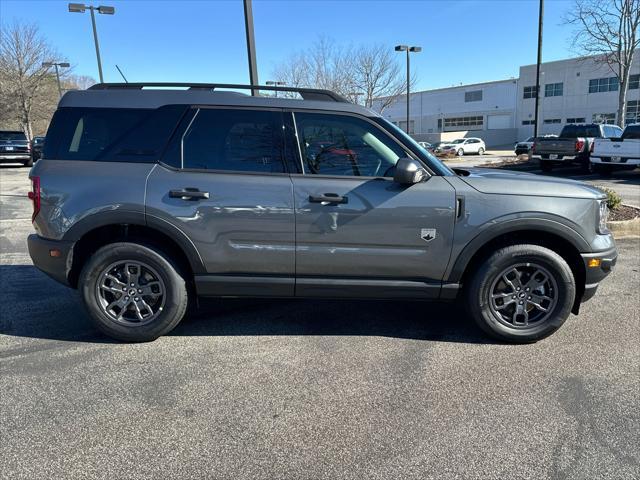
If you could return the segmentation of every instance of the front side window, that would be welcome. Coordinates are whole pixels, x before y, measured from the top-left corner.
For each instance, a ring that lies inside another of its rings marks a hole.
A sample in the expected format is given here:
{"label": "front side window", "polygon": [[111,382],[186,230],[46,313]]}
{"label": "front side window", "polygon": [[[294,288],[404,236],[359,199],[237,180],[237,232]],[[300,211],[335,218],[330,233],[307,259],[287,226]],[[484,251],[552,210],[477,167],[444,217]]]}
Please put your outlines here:
{"label": "front side window", "polygon": [[200,109],[196,114],[190,126],[183,136],[181,145],[182,153],[182,167],[192,169],[271,173],[281,173],[285,171],[283,162],[284,152],[282,117],[279,112],[232,109]]}
{"label": "front side window", "polygon": [[364,120],[350,116],[296,112],[295,117],[304,171],[309,174],[378,177],[384,176],[392,177],[395,165],[399,159],[406,156],[404,150],[386,134],[375,126]]}

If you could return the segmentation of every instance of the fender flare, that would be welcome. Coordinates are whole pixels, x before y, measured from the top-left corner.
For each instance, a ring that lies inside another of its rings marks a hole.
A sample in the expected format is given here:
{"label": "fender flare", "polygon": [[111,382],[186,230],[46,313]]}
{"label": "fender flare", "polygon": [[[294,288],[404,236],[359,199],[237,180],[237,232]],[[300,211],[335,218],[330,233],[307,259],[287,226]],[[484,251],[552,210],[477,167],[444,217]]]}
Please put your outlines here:
{"label": "fender flare", "polygon": [[476,253],[487,243],[504,234],[521,231],[537,231],[555,235],[570,243],[579,253],[591,252],[592,248],[589,244],[577,231],[566,225],[550,218],[519,218],[513,219],[502,219],[496,224],[492,223],[465,245],[448,272],[446,282],[459,283],[469,263]]}
{"label": "fender flare", "polygon": [[134,225],[151,228],[167,236],[176,243],[185,255],[194,274],[201,274],[206,273],[204,263],[196,247],[184,232],[171,223],[161,218],[140,211],[110,210],[92,214],[78,221],[63,236],[62,240],[73,242],[79,241],[84,235],[97,228],[113,225]]}

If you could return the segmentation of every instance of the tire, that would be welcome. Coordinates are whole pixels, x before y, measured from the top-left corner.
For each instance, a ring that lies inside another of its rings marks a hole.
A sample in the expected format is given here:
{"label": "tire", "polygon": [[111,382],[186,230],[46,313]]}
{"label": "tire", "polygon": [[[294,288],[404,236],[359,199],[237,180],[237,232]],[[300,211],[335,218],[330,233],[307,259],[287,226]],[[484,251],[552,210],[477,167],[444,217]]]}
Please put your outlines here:
{"label": "tire", "polygon": [[[563,258],[553,251],[542,246],[522,244],[505,247],[490,255],[473,275],[466,289],[466,302],[469,313],[482,330],[493,337],[515,343],[529,343],[537,341],[550,335],[562,326],[571,311],[576,296],[576,285],[571,269]],[[528,300],[531,296],[546,312],[533,306]],[[518,280],[510,268],[514,267],[522,271]],[[527,323],[523,314],[518,314],[518,308],[525,308]],[[510,278],[511,286],[505,282],[503,274]],[[525,304],[521,307],[517,306],[521,302]],[[534,286],[537,281],[541,286]]]}
{"label": "tire", "polygon": [[463,156],[464,154],[464,150],[462,149],[458,149],[456,153],[457,156]]}
{"label": "tire", "polygon": [[540,160],[540,168],[542,172],[551,172],[553,169],[553,164],[549,161]]}
{"label": "tire", "polygon": [[478,155],[482,156],[484,154],[485,150],[481,147],[480,149],[479,147],[478,154]]}
{"label": "tire", "polygon": [[[84,265],[79,278],[80,291],[83,303],[96,327],[102,332],[115,339],[128,342],[142,342],[151,341],[167,333],[177,326],[184,316],[189,303],[187,283],[184,276],[172,261],[164,253],[152,247],[135,243],[121,242],[107,245],[97,250]],[[126,308],[120,308],[126,302]],[[134,286],[129,282],[134,279]],[[120,293],[121,286],[124,293]]]}
{"label": "tire", "polygon": [[34,163],[34,161],[33,157],[31,157],[23,163],[23,166],[28,167],[32,167]]}
{"label": "tire", "polygon": [[603,177],[607,177],[611,175],[613,170],[610,166],[597,164],[591,164],[591,168],[593,173],[596,173]]}
{"label": "tire", "polygon": [[580,164],[580,169],[582,173],[592,173],[592,165],[590,161],[588,160],[584,161],[583,160]]}

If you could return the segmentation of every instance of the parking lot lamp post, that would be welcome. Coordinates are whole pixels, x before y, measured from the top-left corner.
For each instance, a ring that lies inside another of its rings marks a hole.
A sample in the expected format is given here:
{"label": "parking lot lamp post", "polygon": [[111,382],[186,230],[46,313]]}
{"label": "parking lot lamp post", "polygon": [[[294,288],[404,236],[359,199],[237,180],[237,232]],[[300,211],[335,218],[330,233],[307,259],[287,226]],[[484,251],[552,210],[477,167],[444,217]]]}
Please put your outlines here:
{"label": "parking lot lamp post", "polygon": [[92,5],[88,5],[76,3],[69,3],[68,6],[69,12],[76,13],[84,13],[86,9],[90,10],[93,32],[95,46],[97,59],[100,83],[104,83],[99,46],[94,11],[97,10],[101,14],[113,15],[115,12],[115,8],[110,6],[101,6],[95,7]]}
{"label": "parking lot lamp post", "polygon": [[418,53],[422,51],[422,47],[418,46],[396,45],[395,47],[395,51],[406,51],[406,76],[407,74],[406,83],[407,81],[406,90],[407,100],[406,113],[406,133],[409,134],[410,128],[409,129],[410,107],[410,52]]}
{"label": "parking lot lamp post", "polygon": [[59,97],[63,96],[62,95],[61,80],[60,82],[59,68],[66,68],[70,67],[70,64],[66,62],[44,62],[43,64],[42,62],[42,67],[49,69],[52,65],[55,69],[56,77],[57,81],[57,85],[59,93]]}
{"label": "parking lot lamp post", "polygon": [[539,132],[539,111],[540,89],[540,73],[542,58],[543,28],[544,4],[544,0],[539,0],[538,36],[537,58],[536,71],[536,92],[535,101],[534,124],[534,137],[537,137]]}
{"label": "parking lot lamp post", "polygon": [[[287,84],[284,82],[278,81],[274,81],[268,80],[270,81],[266,81],[266,85],[269,86],[284,86]],[[278,90],[275,90],[275,96],[277,99],[278,95]]]}

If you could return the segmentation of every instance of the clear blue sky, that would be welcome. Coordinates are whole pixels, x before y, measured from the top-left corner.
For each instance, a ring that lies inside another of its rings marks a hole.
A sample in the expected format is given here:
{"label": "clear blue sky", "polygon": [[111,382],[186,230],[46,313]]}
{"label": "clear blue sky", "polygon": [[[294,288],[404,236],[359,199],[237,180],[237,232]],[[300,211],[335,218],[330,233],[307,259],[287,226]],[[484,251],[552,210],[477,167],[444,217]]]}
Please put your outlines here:
{"label": "clear blue sky", "polygon": [[[339,44],[382,43],[392,46],[402,43],[423,46],[423,52],[411,57],[418,77],[418,88],[422,89],[499,79],[518,76],[519,65],[535,63],[538,0],[434,0],[424,1],[254,0],[254,18],[259,76],[261,83],[271,78],[274,66],[293,52],[309,46],[321,36],[332,38]],[[105,0],[100,3],[116,7],[115,16],[97,15],[105,81],[121,81],[115,63],[122,68],[129,81],[183,81],[248,83],[242,0],[137,0],[115,1]],[[98,78],[89,14],[68,13],[66,1],[0,0],[0,20],[7,24],[16,19],[35,22],[55,48],[75,66],[74,73]],[[569,41],[571,28],[562,25],[561,17],[571,6],[571,0],[546,0],[545,5],[545,22],[543,59],[547,61],[572,57]]]}

